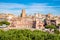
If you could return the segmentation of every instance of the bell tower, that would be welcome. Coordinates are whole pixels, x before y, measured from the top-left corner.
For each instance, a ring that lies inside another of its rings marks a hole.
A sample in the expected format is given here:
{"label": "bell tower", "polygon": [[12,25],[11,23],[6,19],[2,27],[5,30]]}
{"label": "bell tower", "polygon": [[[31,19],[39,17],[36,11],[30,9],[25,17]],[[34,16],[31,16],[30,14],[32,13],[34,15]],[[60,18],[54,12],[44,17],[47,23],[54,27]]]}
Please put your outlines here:
{"label": "bell tower", "polygon": [[21,17],[26,17],[26,12],[24,8],[22,11]]}

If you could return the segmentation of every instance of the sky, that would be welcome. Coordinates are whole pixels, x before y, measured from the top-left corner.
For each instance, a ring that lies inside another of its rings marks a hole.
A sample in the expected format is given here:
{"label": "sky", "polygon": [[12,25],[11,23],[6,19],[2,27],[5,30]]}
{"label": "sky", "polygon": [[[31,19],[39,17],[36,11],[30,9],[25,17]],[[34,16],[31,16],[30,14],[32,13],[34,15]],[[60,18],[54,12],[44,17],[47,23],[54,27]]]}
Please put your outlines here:
{"label": "sky", "polygon": [[59,15],[60,17],[60,0],[0,0],[0,13],[9,13],[17,15],[20,15],[23,8],[24,9],[25,9],[27,14],[30,15],[32,15],[36,13],[45,14],[51,13],[51,14],[55,15]]}

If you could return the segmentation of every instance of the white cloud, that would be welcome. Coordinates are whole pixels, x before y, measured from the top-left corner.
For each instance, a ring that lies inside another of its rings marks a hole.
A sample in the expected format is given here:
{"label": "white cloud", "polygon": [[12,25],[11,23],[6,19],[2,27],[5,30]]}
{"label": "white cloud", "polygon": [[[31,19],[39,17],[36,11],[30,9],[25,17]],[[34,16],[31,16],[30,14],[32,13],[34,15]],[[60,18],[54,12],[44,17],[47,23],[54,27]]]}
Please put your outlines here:
{"label": "white cloud", "polygon": [[48,4],[46,3],[34,3],[27,5],[23,4],[11,3],[0,3],[0,13],[12,13],[16,15],[21,13],[21,11],[24,7],[26,9],[26,13],[30,14],[37,13],[42,13],[46,14],[50,12],[51,13],[55,14],[55,15],[59,13],[59,11],[54,9],[54,7],[58,7],[57,8],[59,7],[60,8],[59,6],[48,6]]}

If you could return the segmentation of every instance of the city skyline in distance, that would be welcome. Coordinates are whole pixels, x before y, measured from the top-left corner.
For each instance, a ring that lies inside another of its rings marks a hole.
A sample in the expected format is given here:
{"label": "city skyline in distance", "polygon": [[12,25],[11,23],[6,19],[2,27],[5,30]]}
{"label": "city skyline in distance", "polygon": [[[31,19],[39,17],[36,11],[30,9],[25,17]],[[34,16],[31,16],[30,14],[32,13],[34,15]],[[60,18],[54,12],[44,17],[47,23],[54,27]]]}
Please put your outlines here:
{"label": "city skyline in distance", "polygon": [[12,0],[14,1],[10,0],[9,1],[7,0],[4,0],[0,1],[0,13],[11,13],[16,15],[20,15],[21,14],[21,10],[24,9],[26,10],[26,14],[31,14],[29,15],[36,13],[46,14],[50,13],[54,15],[60,15],[60,10],[59,12],[60,8],[60,4],[59,6],[60,1],[58,0],[51,0],[47,1],[49,0],[44,1],[44,0],[43,1],[41,0],[42,1],[36,0],[37,1],[32,0],[34,1],[30,0],[29,1],[27,0],[22,0],[24,1],[18,0],[19,1],[15,0]]}

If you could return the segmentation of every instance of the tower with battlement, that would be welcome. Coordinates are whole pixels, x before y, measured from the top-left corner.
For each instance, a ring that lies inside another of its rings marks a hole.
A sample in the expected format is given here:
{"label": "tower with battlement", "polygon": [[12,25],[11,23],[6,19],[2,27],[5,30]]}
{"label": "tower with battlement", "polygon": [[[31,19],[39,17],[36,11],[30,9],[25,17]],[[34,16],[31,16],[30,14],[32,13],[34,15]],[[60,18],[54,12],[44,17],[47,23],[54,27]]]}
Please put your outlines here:
{"label": "tower with battlement", "polygon": [[26,12],[24,8],[22,11],[21,17],[26,17]]}

